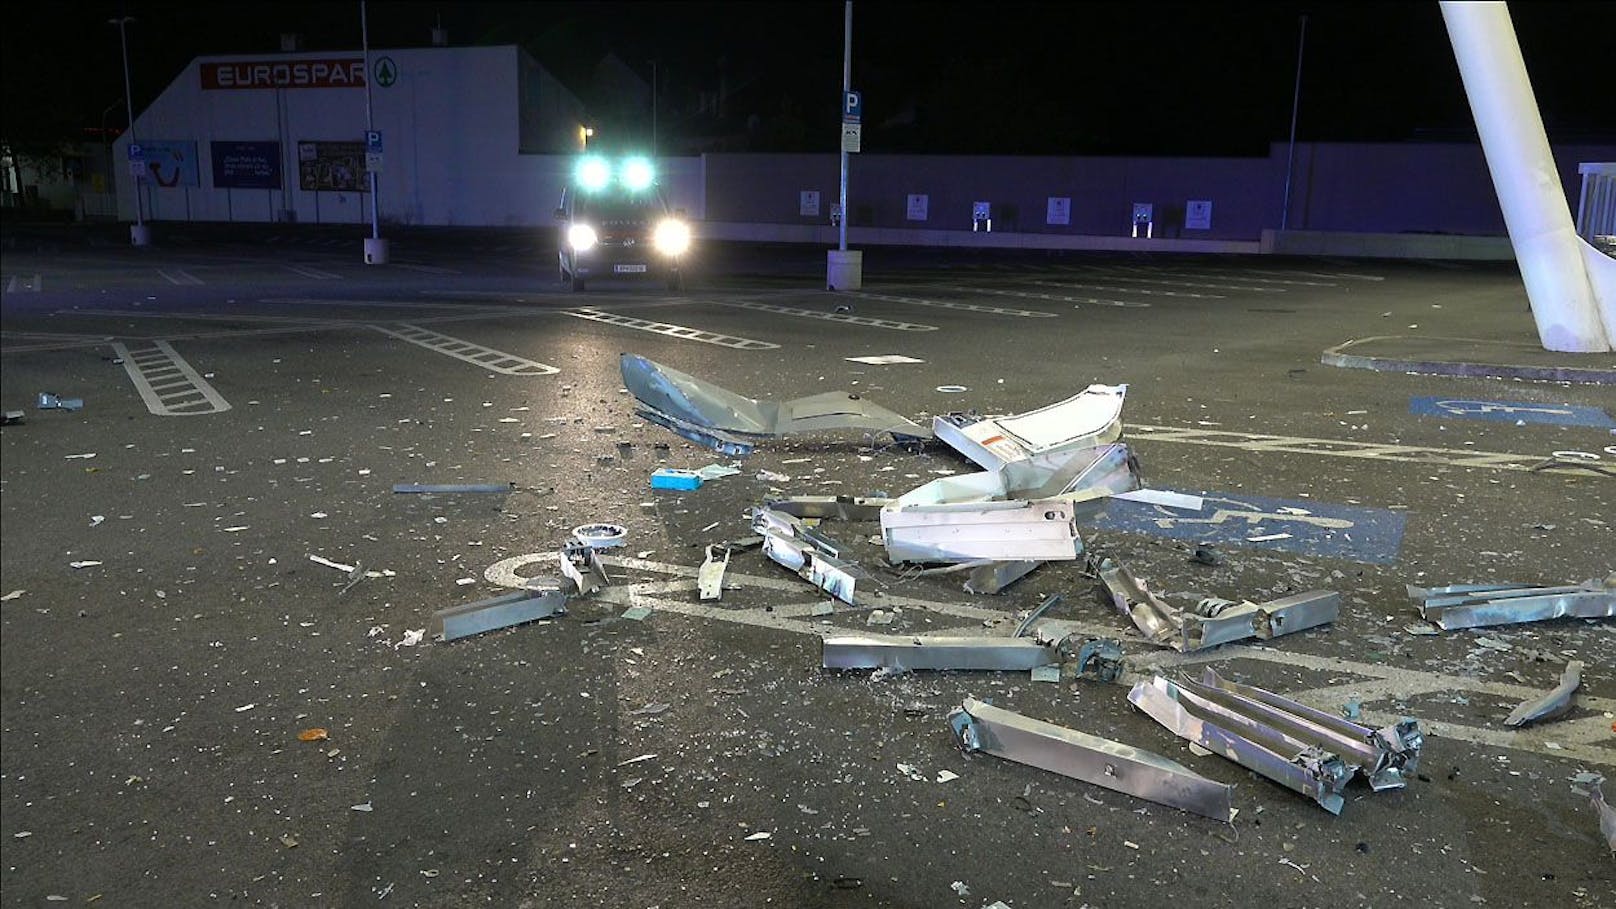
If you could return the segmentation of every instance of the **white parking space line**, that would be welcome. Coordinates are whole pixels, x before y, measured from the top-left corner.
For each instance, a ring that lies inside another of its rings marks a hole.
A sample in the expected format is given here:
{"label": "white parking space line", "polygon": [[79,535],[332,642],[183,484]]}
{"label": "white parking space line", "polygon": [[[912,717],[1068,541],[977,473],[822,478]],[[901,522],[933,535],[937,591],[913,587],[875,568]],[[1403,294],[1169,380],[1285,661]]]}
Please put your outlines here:
{"label": "white parking space line", "polygon": [[392,327],[372,324],[368,327],[384,334],[503,375],[522,376],[540,376],[558,373],[559,368],[406,323],[400,323]]}
{"label": "white parking space line", "polygon": [[1126,433],[1130,441],[1153,441],[1236,448],[1252,452],[1271,451],[1349,458],[1531,472],[1549,457],[1545,454],[1532,455],[1360,442],[1354,441],[1209,430],[1196,428],[1127,424]]}
{"label": "white parking space line", "polygon": [[399,268],[429,274],[445,275],[456,274],[461,274],[458,270],[442,267],[411,263],[401,262],[391,263]]}
{"label": "white parking space line", "polygon": [[1181,291],[1170,291],[1112,285],[1034,280],[1023,282],[1039,286],[1045,286],[1066,289],[1109,291],[1153,296],[1201,299],[1226,299],[1226,295],[1218,294],[1205,294]]}
{"label": "white parking space line", "polygon": [[753,301],[734,301],[708,300],[711,304],[773,313],[798,317],[824,320],[877,328],[905,331],[924,332],[937,330],[937,326],[880,319],[833,312],[810,310],[780,306]]}
{"label": "white parking space line", "polygon": [[[1317,287],[1340,287],[1341,283],[1332,281],[1311,281],[1265,277],[1255,277],[1243,271],[1231,271],[1222,273],[1185,271],[1170,269],[1157,269],[1140,267],[1127,269],[1131,276],[1154,275],[1162,275],[1170,277],[1195,278],[1218,280],[1232,280],[1256,284],[1266,284]],[[1131,277],[1127,280],[1143,280],[1139,277]],[[1262,288],[1240,287],[1236,289],[1260,289]],[[1112,279],[1123,279],[1112,275]]]}
{"label": "white parking space line", "polygon": [[1080,297],[1025,291],[1018,291],[990,288],[940,287],[936,285],[929,285],[934,288],[953,290],[964,293],[974,293],[1054,302],[1097,305],[1120,308],[1148,308],[1152,306],[1150,302],[1118,300],[1087,297]]}
{"label": "white parking space line", "polygon": [[124,367],[150,412],[158,416],[193,416],[219,413],[231,409],[231,405],[165,341],[157,340],[128,346],[117,341],[111,345],[116,355],[122,359]]}
{"label": "white parking space line", "polygon": [[1029,318],[1054,318],[1057,314],[1048,312],[996,307],[949,301],[856,291],[841,292],[856,298],[910,305]]}
{"label": "white parking space line", "polygon": [[650,332],[734,349],[749,350],[778,349],[779,345],[769,342],[721,334],[674,324],[648,321],[590,308],[564,311],[566,315],[632,329]]}
{"label": "white parking space line", "polygon": [[34,273],[29,280],[25,281],[18,275],[12,275],[7,281],[4,289],[6,293],[27,292],[40,292],[43,288],[43,278],[41,274]]}
{"label": "white parking space line", "polygon": [[1251,269],[1242,269],[1242,273],[1274,275],[1286,277],[1314,277],[1348,279],[1372,281],[1385,281],[1385,276],[1350,273],[1331,273],[1304,271]]}
{"label": "white parking space line", "polygon": [[184,321],[261,323],[311,326],[352,324],[350,320],[335,320],[246,314],[180,312],[146,312],[112,309],[67,309],[56,311],[55,315],[62,316],[150,319]]}
{"label": "white parking space line", "polygon": [[[1287,290],[1283,288],[1256,286],[1254,283],[1245,285],[1209,283],[1198,281],[1173,280],[1168,278],[1152,278],[1114,274],[1106,274],[1105,280],[1114,281],[1200,288],[1245,291],[1261,293],[1283,293]],[[1159,272],[1180,277],[1194,277],[1193,275]],[[1285,282],[1289,283],[1303,283],[1301,282]],[[1321,284],[1317,286],[1331,286]]]}
{"label": "white parking space line", "polygon": [[203,285],[205,282],[183,269],[177,267],[169,269],[157,269],[158,274],[174,285],[187,286]]}
{"label": "white parking space line", "polygon": [[342,279],[341,275],[310,266],[283,263],[282,267],[297,274],[314,279],[323,280]]}

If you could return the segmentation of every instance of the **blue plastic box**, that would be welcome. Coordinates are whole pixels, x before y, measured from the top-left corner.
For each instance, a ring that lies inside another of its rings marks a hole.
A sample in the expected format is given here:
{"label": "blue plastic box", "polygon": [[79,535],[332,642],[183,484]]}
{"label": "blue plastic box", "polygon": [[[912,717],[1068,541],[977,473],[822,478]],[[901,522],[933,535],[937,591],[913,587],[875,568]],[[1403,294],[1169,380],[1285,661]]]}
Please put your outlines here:
{"label": "blue plastic box", "polygon": [[691,490],[698,489],[703,483],[702,478],[698,472],[689,470],[668,468],[658,468],[651,476],[651,488],[656,489],[679,490]]}

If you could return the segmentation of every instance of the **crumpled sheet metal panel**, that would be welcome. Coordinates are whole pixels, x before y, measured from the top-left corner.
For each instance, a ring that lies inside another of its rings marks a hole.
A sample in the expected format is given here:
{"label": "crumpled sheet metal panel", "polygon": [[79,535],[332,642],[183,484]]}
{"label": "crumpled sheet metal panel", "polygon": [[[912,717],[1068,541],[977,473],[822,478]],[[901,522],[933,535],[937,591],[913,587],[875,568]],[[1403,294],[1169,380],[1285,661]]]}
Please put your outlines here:
{"label": "crumpled sheet metal panel", "polygon": [[1580,685],[1584,664],[1580,661],[1569,661],[1557,686],[1539,697],[1528,700],[1517,706],[1505,720],[1505,725],[1516,727],[1555,718],[1570,711],[1576,691]]}
{"label": "crumpled sheet metal panel", "polygon": [[1034,719],[968,697],[948,718],[959,746],[965,752],[979,751],[1224,822],[1232,821],[1232,786],[1207,779],[1162,756],[1124,744]]}
{"label": "crumpled sheet metal panel", "polygon": [[1078,395],[1025,413],[977,418],[955,415],[937,416],[932,423],[936,436],[984,468],[992,470],[1051,451],[1092,447],[1117,440],[1121,433],[1120,413],[1126,396],[1126,386],[1092,385]]}
{"label": "crumpled sheet metal panel", "polygon": [[1130,702],[1175,734],[1312,799],[1332,814],[1339,814],[1344,804],[1342,790],[1354,772],[1336,756],[1288,739],[1248,718],[1223,708],[1158,675],[1135,685],[1128,696]]}
{"label": "crumpled sheet metal panel", "polygon": [[853,635],[824,638],[822,648],[822,666],[828,669],[853,669],[888,668],[910,670],[991,670],[1024,671],[1060,660],[1059,649],[1033,639],[949,636]]}
{"label": "crumpled sheet metal panel", "polygon": [[1123,565],[1108,559],[1100,567],[1100,577],[1119,613],[1130,618],[1147,639],[1159,645],[1184,650],[1183,628],[1184,613],[1153,594]]}
{"label": "crumpled sheet metal panel", "polygon": [[1405,719],[1394,725],[1377,730],[1308,706],[1266,690],[1224,679],[1209,667],[1204,669],[1200,684],[1183,683],[1194,691],[1279,729],[1294,739],[1342,756],[1345,762],[1364,773],[1374,790],[1401,788],[1417,769],[1423,737],[1415,720]]}
{"label": "crumpled sheet metal panel", "polygon": [[1616,618],[1616,575],[1602,580],[1590,580],[1582,584],[1547,587],[1528,585],[1459,585],[1429,589],[1407,586],[1408,595],[1420,606],[1422,617],[1447,630],[1541,621],[1563,618]]}
{"label": "crumpled sheet metal panel", "polygon": [[883,537],[889,559],[894,562],[953,562],[986,559],[1003,561],[1026,560],[1074,560],[1082,551],[1073,504],[1054,500],[1037,501],[999,501],[940,506],[917,506],[889,505],[880,512]]}
{"label": "crumpled sheet metal panel", "polygon": [[762,401],[748,398],[722,387],[639,356],[625,353],[620,356],[620,368],[626,389],[644,406],[643,415],[687,438],[730,454],[745,454],[758,439],[798,433],[845,430],[892,434],[895,438],[924,439],[933,437],[930,429],[850,392],[827,392],[782,402]]}

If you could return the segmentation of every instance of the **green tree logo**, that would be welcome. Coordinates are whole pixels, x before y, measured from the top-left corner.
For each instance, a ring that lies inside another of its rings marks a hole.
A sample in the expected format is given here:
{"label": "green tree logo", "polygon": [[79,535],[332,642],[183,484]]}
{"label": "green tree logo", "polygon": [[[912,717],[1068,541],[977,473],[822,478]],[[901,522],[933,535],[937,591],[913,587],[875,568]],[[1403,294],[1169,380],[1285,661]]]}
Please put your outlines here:
{"label": "green tree logo", "polygon": [[396,64],[390,57],[384,56],[377,60],[374,66],[374,74],[377,84],[383,87],[389,87],[397,81],[398,73]]}

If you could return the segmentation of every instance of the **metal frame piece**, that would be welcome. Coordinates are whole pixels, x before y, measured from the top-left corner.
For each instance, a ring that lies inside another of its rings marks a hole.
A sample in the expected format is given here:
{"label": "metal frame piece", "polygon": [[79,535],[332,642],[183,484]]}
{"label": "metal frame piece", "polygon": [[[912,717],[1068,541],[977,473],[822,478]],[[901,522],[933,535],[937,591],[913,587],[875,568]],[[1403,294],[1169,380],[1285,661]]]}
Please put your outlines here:
{"label": "metal frame piece", "polygon": [[1088,675],[1102,682],[1113,682],[1120,678],[1124,667],[1122,646],[1120,640],[1107,638],[1097,638],[1085,642],[1080,649],[1076,661],[1076,672],[1078,676]]}
{"label": "metal frame piece", "polygon": [[1018,560],[1014,561],[994,561],[972,568],[964,587],[967,592],[979,595],[990,595],[1000,593],[1007,587],[1028,574],[1045,562],[1038,560]]}
{"label": "metal frame piece", "polygon": [[893,501],[892,499],[849,496],[796,496],[768,501],[764,505],[769,510],[799,518],[831,519],[851,521],[878,521],[882,508]]}
{"label": "metal frame piece", "polygon": [[1154,594],[1124,566],[1109,558],[1100,563],[1100,578],[1117,610],[1132,620],[1137,628],[1153,643],[1182,652],[1190,652],[1254,637],[1266,639],[1334,622],[1339,615],[1340,596],[1336,591],[1321,590],[1307,591],[1258,604],[1207,598],[1192,611],[1181,610]]}
{"label": "metal frame piece", "polygon": [[985,469],[994,470],[1016,461],[1025,461],[1037,456],[1064,449],[1089,448],[1115,441],[1121,436],[1120,415],[1127,389],[1127,385],[1109,386],[1095,384],[1069,399],[1020,414],[989,416],[957,413],[933,417],[933,431],[937,437]]}
{"label": "metal frame piece", "polygon": [[534,579],[529,584],[555,584],[555,589],[526,589],[487,599],[439,610],[433,614],[433,625],[436,641],[450,641],[566,613],[566,596],[560,580]]}
{"label": "metal frame piece", "polygon": [[1233,819],[1232,786],[1210,780],[1165,757],[1124,744],[1024,716],[969,697],[948,718],[957,744],[965,753],[982,752],[1227,823]]}
{"label": "metal frame piece", "polygon": [[807,526],[797,518],[765,508],[753,508],[752,513],[752,527],[763,539],[763,551],[766,556],[848,605],[859,605],[856,589],[859,582],[873,580],[870,575],[855,563],[841,559],[835,543]]}
{"label": "metal frame piece", "polygon": [[1518,705],[1504,721],[1507,726],[1516,727],[1560,717],[1571,709],[1575,693],[1580,685],[1584,664],[1580,661],[1571,661],[1567,665],[1558,685],[1552,690]]}
{"label": "metal frame piece", "polygon": [[1616,574],[1602,579],[1592,579],[1579,584],[1551,587],[1515,584],[1457,585],[1435,588],[1421,588],[1409,584],[1406,591],[1419,607],[1423,618],[1446,630],[1549,620],[1559,618],[1616,618]]}
{"label": "metal frame piece", "polygon": [[757,441],[791,434],[843,430],[890,434],[898,442],[933,438],[931,431],[901,415],[848,392],[828,392],[782,402],[756,400],[735,393],[714,384],[632,354],[620,355],[620,368],[626,389],[643,405],[636,413],[690,440],[732,456],[748,455]]}
{"label": "metal frame piece", "polygon": [[1268,691],[1222,679],[1215,671],[1206,668],[1200,683],[1187,680],[1175,683],[1159,676],[1134,685],[1128,700],[1177,735],[1221,755],[1313,799],[1332,814],[1339,814],[1345,802],[1341,791],[1354,775],[1362,773],[1375,791],[1402,787],[1416,771],[1423,740],[1417,721],[1408,717],[1378,731],[1287,699]]}
{"label": "metal frame piece", "polygon": [[[704,601],[721,599],[722,585],[731,554],[731,548],[724,546],[707,545],[705,561],[698,570],[698,586],[699,598]],[[715,552],[715,548],[722,552],[721,559]]]}
{"label": "metal frame piece", "polygon": [[943,636],[854,635],[824,638],[822,649],[822,667],[828,669],[974,670],[1025,671],[1059,661],[1058,646],[1027,638]]}
{"label": "metal frame piece", "polygon": [[571,582],[575,588],[577,595],[585,596],[610,585],[610,581],[599,558],[598,550],[585,543],[574,541],[565,544],[559,553],[559,561],[562,574]]}

